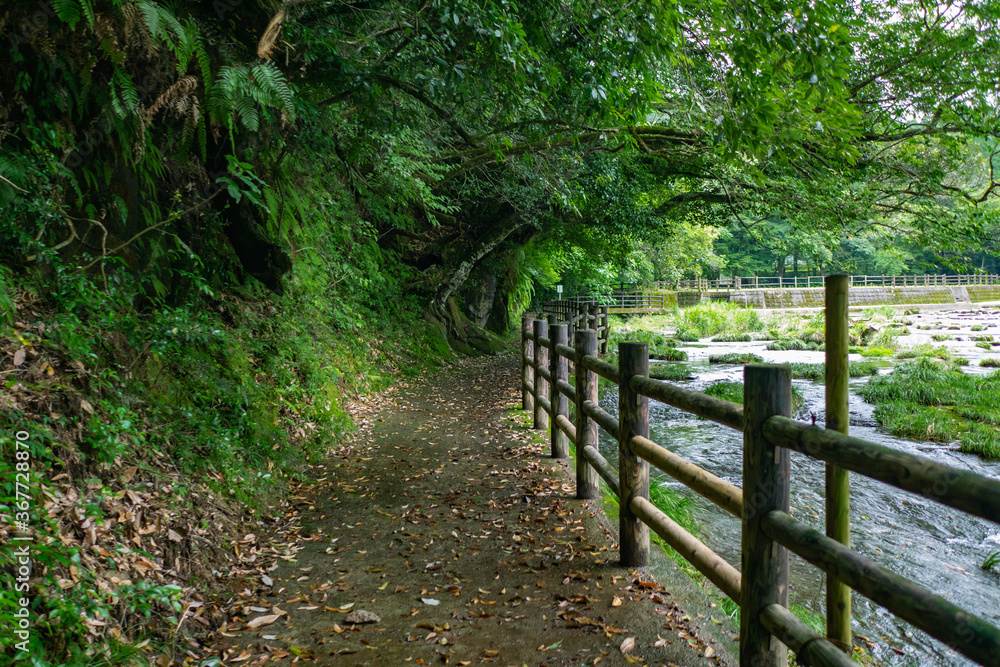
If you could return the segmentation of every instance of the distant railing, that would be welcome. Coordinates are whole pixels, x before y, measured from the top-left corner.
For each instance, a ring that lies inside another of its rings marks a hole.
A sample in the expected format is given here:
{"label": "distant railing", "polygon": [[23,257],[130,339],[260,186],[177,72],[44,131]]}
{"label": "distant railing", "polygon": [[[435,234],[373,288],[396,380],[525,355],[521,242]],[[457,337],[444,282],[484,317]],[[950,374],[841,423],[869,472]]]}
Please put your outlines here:
{"label": "distant railing", "polygon": [[[687,290],[695,291],[788,288],[821,288],[824,284],[824,276],[740,276],[716,279],[699,279],[646,283],[641,286],[648,289]],[[1000,284],[1000,274],[966,274],[958,275],[936,274],[923,274],[921,275],[849,275],[849,286],[854,287],[881,286],[887,287],[928,286],[995,285]]]}
{"label": "distant railing", "polygon": [[608,322],[609,309],[607,305],[601,305],[594,302],[572,301],[551,301],[545,303],[542,310],[553,322],[560,321],[567,323],[569,330],[569,335],[571,339],[576,329],[592,329],[597,332],[600,354],[607,354],[610,329]]}
{"label": "distant railing", "polygon": [[673,300],[662,294],[654,294],[614,293],[616,294],[604,295],[576,296],[556,301],[545,302],[542,308],[543,312],[561,315],[578,307],[599,307],[606,316],[609,308],[632,310],[653,310],[660,309],[665,310],[671,307]]}
{"label": "distant railing", "polygon": [[[597,333],[578,329],[570,340],[567,325],[549,321],[525,318],[522,324],[522,409],[534,411],[534,428],[550,430],[553,458],[568,458],[570,440],[576,445],[576,498],[599,498],[598,476],[619,499],[619,540],[621,565],[628,567],[648,565],[650,528],[736,603],[741,609],[740,664],[746,667],[779,667],[785,664],[785,649],[772,636],[796,652],[802,664],[850,667],[854,661],[834,643],[822,637],[788,611],[788,550],[795,553],[828,575],[828,636],[846,644],[851,643],[849,587],[982,665],[996,665],[1000,650],[1000,629],[849,548],[849,470],[1000,525],[1000,481],[791,419],[791,380],[788,366],[750,365],[745,368],[744,404],[740,405],[649,378],[648,343],[619,343],[617,367],[597,357]],[[743,489],[731,484],[649,439],[649,405],[651,398],[743,432]],[[652,504],[649,498],[650,463],[742,520],[742,570],[747,577]],[[836,411],[847,430],[847,281],[842,279],[837,292],[827,291],[827,309],[838,314],[827,318],[827,421],[836,428]],[[827,529],[825,533],[793,518],[789,513],[790,451],[827,462]],[[617,419],[598,404],[598,375],[618,386],[619,412]],[[618,440],[618,470],[614,470],[598,449],[598,427]],[[569,381],[569,362],[574,363],[574,382]],[[574,403],[575,418],[570,420],[569,403]]]}

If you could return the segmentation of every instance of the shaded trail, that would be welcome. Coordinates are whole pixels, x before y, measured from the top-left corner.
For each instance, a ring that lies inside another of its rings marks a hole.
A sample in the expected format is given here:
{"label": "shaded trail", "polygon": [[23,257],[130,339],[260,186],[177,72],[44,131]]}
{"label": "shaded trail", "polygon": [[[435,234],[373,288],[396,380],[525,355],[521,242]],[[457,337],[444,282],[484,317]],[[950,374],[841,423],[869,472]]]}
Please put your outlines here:
{"label": "shaded trail", "polygon": [[572,463],[552,460],[520,409],[519,374],[516,357],[465,360],[395,393],[351,449],[329,461],[326,475],[305,497],[304,530],[311,535],[296,556],[261,576],[257,591],[247,591],[232,611],[226,661],[243,658],[242,664],[288,664],[294,660],[341,665],[472,664],[523,665],[699,665],[724,664],[719,646],[701,639],[671,595],[647,573],[618,567],[616,541],[591,503],[574,499]]}

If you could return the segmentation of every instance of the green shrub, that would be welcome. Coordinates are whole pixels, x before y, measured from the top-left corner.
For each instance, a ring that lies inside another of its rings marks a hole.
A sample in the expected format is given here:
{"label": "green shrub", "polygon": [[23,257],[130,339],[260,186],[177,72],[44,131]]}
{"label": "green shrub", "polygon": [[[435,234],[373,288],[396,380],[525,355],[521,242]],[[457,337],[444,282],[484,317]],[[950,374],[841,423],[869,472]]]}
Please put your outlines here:
{"label": "green shrub", "polygon": [[709,364],[738,364],[742,365],[749,364],[758,364],[763,363],[763,359],[759,355],[751,353],[735,353],[730,353],[711,355],[709,358]]}
{"label": "green shrub", "polygon": [[715,336],[712,340],[715,342],[731,343],[736,342],[749,342],[755,340],[754,336],[748,332],[742,332],[740,333],[723,333]]}
{"label": "green shrub", "polygon": [[875,418],[895,435],[931,440],[946,441],[958,440],[963,451],[968,451],[991,457],[1000,457],[1000,431],[996,428],[1000,421],[1000,371],[984,376],[967,374],[958,369],[959,360],[941,360],[928,357],[922,357],[899,365],[892,374],[876,376],[858,392],[867,401],[876,405]]}
{"label": "green shrub", "polygon": [[757,311],[729,302],[706,302],[680,310],[676,324],[677,337],[683,340],[693,337],[697,339],[714,336],[723,333],[744,333],[761,331],[764,327]]}
{"label": "green shrub", "polygon": [[766,349],[772,351],[803,350],[808,350],[809,346],[803,341],[797,338],[781,338],[768,344]]}
{"label": "green shrub", "polygon": [[1000,358],[994,358],[985,358],[980,361],[979,365],[982,367],[1000,367]]}
{"label": "green shrub", "polygon": [[685,366],[674,364],[656,364],[650,366],[649,375],[650,378],[672,382],[684,381],[693,379],[690,369]]}
{"label": "green shrub", "polygon": [[[810,364],[804,363],[789,364],[793,378],[801,379],[820,380],[825,380],[825,363]],[[878,364],[870,362],[849,362],[849,374],[852,378],[878,375],[880,368]]]}
{"label": "green shrub", "polygon": [[[743,382],[737,381],[719,381],[711,384],[706,387],[703,392],[708,395],[742,405],[744,401],[744,386]],[[792,413],[796,414],[801,410],[804,405],[804,397],[799,389],[794,384],[792,387]]]}

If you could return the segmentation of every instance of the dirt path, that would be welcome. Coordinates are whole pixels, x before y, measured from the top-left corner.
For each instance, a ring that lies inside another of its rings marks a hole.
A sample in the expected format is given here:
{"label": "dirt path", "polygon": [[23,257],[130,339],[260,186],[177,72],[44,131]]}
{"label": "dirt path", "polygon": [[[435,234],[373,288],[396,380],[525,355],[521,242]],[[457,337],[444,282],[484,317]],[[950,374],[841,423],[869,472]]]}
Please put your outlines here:
{"label": "dirt path", "polygon": [[721,663],[719,646],[702,640],[666,590],[644,573],[618,567],[615,540],[590,503],[573,499],[573,479],[566,463],[546,458],[537,433],[529,430],[520,406],[516,357],[466,360],[395,394],[351,452],[330,462],[327,475],[303,501],[309,503],[304,531],[313,535],[293,561],[282,561],[231,609],[225,664],[285,664],[308,661],[323,665],[462,665],[492,663],[499,665],[708,665]]}

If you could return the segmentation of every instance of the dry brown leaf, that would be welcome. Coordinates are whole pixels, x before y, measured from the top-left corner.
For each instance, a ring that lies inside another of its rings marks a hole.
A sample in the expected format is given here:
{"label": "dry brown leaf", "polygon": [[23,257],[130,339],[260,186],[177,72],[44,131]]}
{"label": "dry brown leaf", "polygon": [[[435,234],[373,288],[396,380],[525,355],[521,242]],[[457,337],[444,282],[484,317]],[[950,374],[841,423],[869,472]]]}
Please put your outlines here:
{"label": "dry brown leaf", "polygon": [[19,366],[24,362],[26,354],[26,348],[21,348],[16,351],[13,358],[13,366]]}
{"label": "dry brown leaf", "polygon": [[611,603],[612,608],[613,607],[618,607],[622,605],[622,600],[619,596],[615,595]]}
{"label": "dry brown leaf", "polygon": [[252,630],[263,626],[272,624],[280,618],[280,615],[276,614],[269,615],[261,616],[247,622],[246,628]]}
{"label": "dry brown leaf", "polygon": [[636,641],[634,637],[629,637],[624,639],[619,648],[620,652],[623,654],[627,653],[635,647]]}

